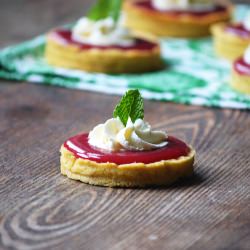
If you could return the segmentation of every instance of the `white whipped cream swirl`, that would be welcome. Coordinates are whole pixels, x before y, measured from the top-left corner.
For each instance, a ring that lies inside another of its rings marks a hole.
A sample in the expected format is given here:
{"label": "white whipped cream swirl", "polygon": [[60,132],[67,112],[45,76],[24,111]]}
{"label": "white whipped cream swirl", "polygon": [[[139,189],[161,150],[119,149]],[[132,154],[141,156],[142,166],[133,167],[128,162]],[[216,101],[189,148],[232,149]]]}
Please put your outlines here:
{"label": "white whipped cream swirl", "polygon": [[72,39],[78,42],[82,43],[86,43],[91,45],[102,46],[106,46],[117,45],[126,47],[128,46],[132,46],[135,42],[129,30],[123,27],[120,22],[115,23],[112,18],[108,18],[97,21],[92,21],[86,17],[82,17],[84,18],[79,19],[75,26],[73,27],[72,32]]}
{"label": "white whipped cream swirl", "polygon": [[154,7],[156,9],[160,11],[175,10],[182,10],[199,11],[212,10],[214,7],[213,1],[209,0],[165,0],[152,0],[152,4]]}
{"label": "white whipped cream swirl", "polygon": [[107,120],[104,124],[100,124],[95,127],[89,134],[89,144],[100,149],[111,151],[145,151],[159,148],[163,147],[167,145],[167,134],[162,131],[153,131],[150,125],[146,122],[141,119],[137,119],[134,123],[129,119],[125,127],[119,118],[112,118]]}
{"label": "white whipped cream swirl", "polygon": [[250,11],[248,11],[248,12],[242,23],[245,29],[249,31],[250,31]]}
{"label": "white whipped cream swirl", "polygon": [[250,65],[250,44],[245,51],[243,57],[244,61],[248,64]]}

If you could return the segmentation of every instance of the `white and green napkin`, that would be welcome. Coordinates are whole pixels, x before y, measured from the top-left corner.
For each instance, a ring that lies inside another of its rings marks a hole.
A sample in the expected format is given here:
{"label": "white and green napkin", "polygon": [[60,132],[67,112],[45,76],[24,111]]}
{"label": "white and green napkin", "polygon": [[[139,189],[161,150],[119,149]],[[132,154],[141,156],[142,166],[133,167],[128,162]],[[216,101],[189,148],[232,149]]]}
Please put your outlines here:
{"label": "white and green napkin", "polygon": [[[94,91],[110,94],[116,94],[123,95],[127,89],[135,88],[139,89],[144,98],[155,100],[167,101],[195,105],[201,105],[213,107],[244,109],[250,109],[250,96],[238,93],[231,89],[228,83],[230,78],[230,63],[215,57],[213,50],[211,38],[191,40],[183,39],[164,39],[161,41],[162,49],[162,55],[166,65],[165,69],[161,71],[141,74],[129,74],[113,75],[92,73],[88,73],[81,71],[58,68],[48,65],[44,59],[45,40],[45,36],[40,36],[27,42],[3,49],[0,53],[0,78],[25,81],[50,85],[56,85],[64,87],[71,88]],[[242,5],[237,7],[235,12],[237,19],[243,17],[247,11],[247,7]]]}

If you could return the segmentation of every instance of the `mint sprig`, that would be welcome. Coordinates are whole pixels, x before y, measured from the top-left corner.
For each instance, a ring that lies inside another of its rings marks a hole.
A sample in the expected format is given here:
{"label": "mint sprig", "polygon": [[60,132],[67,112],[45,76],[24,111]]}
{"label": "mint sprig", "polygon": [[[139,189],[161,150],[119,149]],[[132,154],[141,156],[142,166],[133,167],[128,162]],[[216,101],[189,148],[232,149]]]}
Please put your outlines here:
{"label": "mint sprig", "polygon": [[130,116],[131,119],[133,123],[134,121],[135,123],[136,119],[143,119],[144,117],[144,110],[143,99],[139,91],[137,89],[135,90],[131,90],[127,91],[118,104],[115,108],[113,114],[113,118],[119,117],[122,123],[123,123],[125,127]]}
{"label": "mint sprig", "polygon": [[116,22],[118,21],[120,15],[122,3],[122,0],[97,0],[97,3],[92,7],[87,15],[88,18],[94,21],[96,21],[110,17]]}

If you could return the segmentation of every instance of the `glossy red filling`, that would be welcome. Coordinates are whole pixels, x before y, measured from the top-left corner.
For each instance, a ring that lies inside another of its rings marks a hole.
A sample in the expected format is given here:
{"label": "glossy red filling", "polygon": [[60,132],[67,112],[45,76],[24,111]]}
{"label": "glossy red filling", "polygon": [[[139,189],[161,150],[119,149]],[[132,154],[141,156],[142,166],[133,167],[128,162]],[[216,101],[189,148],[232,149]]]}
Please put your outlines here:
{"label": "glossy red filling", "polygon": [[250,38],[250,31],[246,29],[243,25],[243,24],[239,23],[241,24],[231,24],[226,26],[225,29],[226,32],[239,36],[243,38]]}
{"label": "glossy red filling", "polygon": [[130,50],[151,50],[157,46],[157,44],[144,40],[140,39],[136,39],[134,44],[131,46],[121,46],[117,45],[105,46],[100,46],[83,43],[78,42],[73,40],[72,38],[72,34],[71,30],[61,29],[57,29],[52,32],[52,36],[60,41],[65,44],[74,45],[78,46],[79,48],[84,50],[96,48],[94,49],[103,49],[103,50],[107,49],[111,49]]}
{"label": "glossy red filling", "polygon": [[242,75],[246,75],[250,76],[250,64],[247,64],[244,60],[243,58],[240,58],[234,62],[233,66],[235,71],[240,74]]}
{"label": "glossy red filling", "polygon": [[186,156],[190,153],[190,148],[183,142],[175,137],[169,136],[167,140],[168,140],[168,144],[163,148],[157,149],[150,151],[131,151],[109,152],[105,152],[91,146],[88,142],[88,134],[80,134],[69,139],[64,143],[64,147],[74,154],[76,158],[80,158],[102,163],[110,162],[118,164],[141,163],[151,163],[163,160],[176,159],[182,156]]}
{"label": "glossy red filling", "polygon": [[155,11],[159,11],[163,13],[174,15],[186,15],[201,16],[206,15],[217,12],[224,12],[226,9],[226,7],[219,5],[215,5],[213,9],[197,11],[187,10],[167,10],[161,11],[155,8],[153,5],[151,0],[147,0],[140,2],[140,1],[133,3],[137,6],[148,10]]}

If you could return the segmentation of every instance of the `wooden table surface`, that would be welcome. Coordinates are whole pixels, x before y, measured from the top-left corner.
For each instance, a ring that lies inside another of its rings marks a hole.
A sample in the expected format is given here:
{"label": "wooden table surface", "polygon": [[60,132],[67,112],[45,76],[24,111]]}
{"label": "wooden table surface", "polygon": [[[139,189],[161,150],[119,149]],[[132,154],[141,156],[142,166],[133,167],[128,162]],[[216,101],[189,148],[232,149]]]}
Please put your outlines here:
{"label": "wooden table surface", "polygon": [[[250,116],[249,112],[226,109],[213,109],[149,101],[145,101],[146,118],[156,128],[165,129],[170,133],[192,144],[198,150],[194,177],[167,188],[151,189],[118,189],[97,187],[70,180],[59,174],[59,148],[66,138],[82,131],[88,131],[95,125],[111,117],[113,108],[119,97],[74,90],[23,83],[17,83],[0,80],[0,229],[0,249],[110,249],[220,249],[250,249]],[[9,1],[2,0],[0,11],[1,47],[30,38],[54,26],[72,21],[83,14],[89,1],[75,0],[73,5],[71,1],[48,0],[38,1],[25,0]]]}

